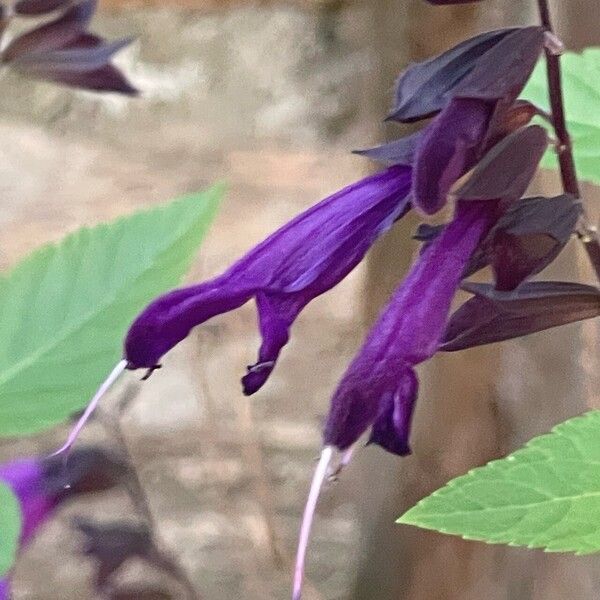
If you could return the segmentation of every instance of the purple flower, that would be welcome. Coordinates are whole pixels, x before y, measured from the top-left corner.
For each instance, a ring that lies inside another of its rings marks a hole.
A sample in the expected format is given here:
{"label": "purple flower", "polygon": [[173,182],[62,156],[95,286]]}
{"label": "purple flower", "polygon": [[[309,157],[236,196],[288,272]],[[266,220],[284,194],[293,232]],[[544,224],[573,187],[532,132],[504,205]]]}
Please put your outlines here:
{"label": "purple flower", "polygon": [[452,299],[476,250],[505,212],[517,202],[529,185],[547,145],[547,136],[543,128],[533,125],[510,134],[492,148],[472,171],[469,178],[454,191],[456,206],[454,218],[423,251],[379,318],[358,354],[346,372],[334,394],[324,433],[324,444],[343,451],[351,447],[368,428],[372,427],[370,441],[398,455],[410,453],[408,442],[413,407],[418,391],[418,382],[413,367],[431,357],[436,352],[445,330]]}
{"label": "purple flower", "polygon": [[282,348],[288,341],[290,327],[300,312],[311,300],[335,286],[359,263],[375,240],[409,209],[407,196],[411,183],[411,168],[404,166],[393,166],[343,189],[304,212],[253,249],[223,274],[204,283],[174,291],[155,300],[136,318],[127,335],[125,343],[125,356],[129,368],[154,368],[165,353],[186,337],[192,328],[219,314],[238,308],[252,298],[256,299],[262,343],[256,364],[249,367],[243,381],[244,393],[253,394],[264,384],[274,367]]}
{"label": "purple flower", "polygon": [[44,477],[44,471],[39,458],[28,458],[14,461],[0,466],[0,480],[9,486],[19,501],[22,517],[21,544],[27,543],[41,524],[48,518],[57,502],[55,497],[46,493],[43,481]]}
{"label": "purple flower", "polygon": [[416,261],[403,283],[397,290],[375,324],[361,349],[349,367],[334,394],[324,433],[324,445],[334,446],[343,451],[353,445],[368,428],[372,427],[370,441],[398,455],[404,455],[410,452],[408,440],[413,409],[418,390],[418,381],[413,367],[431,357],[436,351],[445,329],[450,307],[464,270],[481,239],[487,234],[497,216],[495,202],[466,202],[458,204],[454,219]]}
{"label": "purple flower", "polygon": [[[22,523],[20,542],[21,547],[27,544],[39,529],[52,515],[56,507],[65,499],[76,494],[107,489],[111,487],[121,479],[126,469],[121,460],[103,450],[96,448],[81,448],[73,452],[66,462],[63,456],[38,457],[19,459],[0,465],[0,480],[10,488],[19,502]],[[0,579],[0,600],[8,599],[10,590],[9,578]]]}

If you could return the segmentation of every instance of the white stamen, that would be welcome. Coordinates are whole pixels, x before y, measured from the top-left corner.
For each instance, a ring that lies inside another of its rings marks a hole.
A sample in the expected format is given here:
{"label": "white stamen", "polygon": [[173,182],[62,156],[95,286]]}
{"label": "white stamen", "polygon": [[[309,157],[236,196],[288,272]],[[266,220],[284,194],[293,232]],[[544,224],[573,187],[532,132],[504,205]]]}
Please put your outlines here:
{"label": "white stamen", "polygon": [[299,535],[299,539],[294,574],[292,594],[292,600],[300,600],[302,595],[302,587],[304,575],[306,554],[316,507],[323,484],[327,476],[329,466],[333,456],[334,449],[329,446],[323,449],[318,463],[314,473],[307,501],[305,507]]}
{"label": "white stamen", "polygon": [[121,360],[114,368],[98,389],[82,415],[71,431],[64,445],[49,456],[56,456],[69,451],[76,441],[84,426],[95,410],[100,400],[125,370],[127,366],[127,360]]}

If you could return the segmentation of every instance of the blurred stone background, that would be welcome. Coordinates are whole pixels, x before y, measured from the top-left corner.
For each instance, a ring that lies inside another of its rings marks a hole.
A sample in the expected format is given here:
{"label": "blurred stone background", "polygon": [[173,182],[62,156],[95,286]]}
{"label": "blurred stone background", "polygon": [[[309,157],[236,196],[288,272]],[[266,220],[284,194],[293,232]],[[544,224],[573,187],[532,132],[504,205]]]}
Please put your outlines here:
{"label": "blurred stone background", "polygon": [[[323,196],[367,173],[373,166],[348,151],[402,131],[381,126],[396,73],[411,60],[422,59],[481,29],[534,21],[534,1],[491,0],[475,5],[435,8],[420,0],[314,0],[269,2],[190,0],[159,2],[110,0],[105,2],[93,26],[110,37],[134,35],[138,40],[118,59],[144,94],[136,100],[67,91],[1,71],[0,130],[4,143],[0,149],[0,265],[6,269],[27,252],[84,224],[93,224],[225,179],[230,192],[188,278],[194,280],[215,274],[282,223]],[[416,248],[409,238],[416,221],[406,221],[376,247],[366,262],[333,291],[311,303],[294,327],[292,340],[268,386],[252,399],[242,397],[238,379],[255,355],[258,339],[253,305],[211,321],[167,357],[164,368],[138,391],[123,419],[123,431],[164,546],[175,555],[204,599],[276,600],[288,597],[291,566],[300,515],[320,441],[320,427],[333,389],[368,325],[410,263]],[[600,560],[488,546],[393,525],[394,517],[451,477],[506,453],[565,418],[598,406],[597,326],[573,326],[498,346],[437,358],[421,372],[423,385],[415,422],[414,455],[401,461],[373,447],[361,451],[340,482],[327,490],[320,505],[309,561],[307,600],[426,600],[431,599],[590,600],[600,595]],[[81,541],[69,525],[78,514],[107,520],[137,516],[126,494],[120,491],[70,504],[48,525],[18,563],[15,600],[70,600],[92,598],[92,562],[79,554]],[[561,32],[571,45],[600,42],[594,27],[600,16],[596,0],[557,3]],[[163,575],[132,562],[123,577],[123,589],[142,582],[160,598],[186,598],[184,590]],[[54,431],[35,439],[1,442],[2,458],[51,449],[65,432]],[[554,268],[552,276],[592,279],[574,243]],[[86,440],[112,443],[99,423],[85,431]],[[551,194],[558,189],[556,177],[548,174],[535,185]]]}

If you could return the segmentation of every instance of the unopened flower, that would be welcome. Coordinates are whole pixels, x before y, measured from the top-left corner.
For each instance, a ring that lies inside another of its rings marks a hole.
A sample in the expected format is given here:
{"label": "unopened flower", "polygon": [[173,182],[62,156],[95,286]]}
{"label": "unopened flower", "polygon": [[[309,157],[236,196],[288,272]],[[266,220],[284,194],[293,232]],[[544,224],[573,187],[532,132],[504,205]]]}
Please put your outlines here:
{"label": "unopened flower", "polygon": [[254,297],[257,305],[262,342],[256,364],[250,366],[243,380],[244,392],[251,395],[264,384],[274,367],[282,348],[288,341],[290,327],[303,308],[313,299],[339,283],[362,259],[375,240],[393,224],[409,207],[407,196],[411,183],[411,169],[406,166],[394,166],[343,189],[304,212],[253,249],[221,275],[204,283],[170,292],[151,303],[136,319],[129,330],[125,343],[125,358],[130,369],[155,367],[163,355],[186,337],[192,328],[217,315],[238,308]]}
{"label": "unopened flower", "polygon": [[532,71],[544,45],[544,30],[540,26],[500,30],[482,34],[462,43],[433,59],[413,65],[402,74],[396,84],[394,104],[389,119],[404,122],[411,122],[438,114],[420,136],[413,166],[413,204],[430,215],[436,212],[447,202],[452,185],[472,168],[501,137],[522,126],[536,113],[532,106],[516,100]]}

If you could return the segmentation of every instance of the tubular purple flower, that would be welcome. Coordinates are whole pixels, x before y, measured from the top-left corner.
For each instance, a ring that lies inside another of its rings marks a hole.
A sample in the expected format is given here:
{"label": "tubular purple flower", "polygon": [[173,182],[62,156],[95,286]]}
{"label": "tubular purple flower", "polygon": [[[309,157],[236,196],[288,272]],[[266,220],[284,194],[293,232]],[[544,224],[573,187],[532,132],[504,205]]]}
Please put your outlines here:
{"label": "tubular purple flower", "polygon": [[359,352],[349,367],[334,394],[324,432],[324,444],[343,451],[351,447],[368,428],[372,427],[370,441],[395,454],[404,455],[410,452],[408,440],[413,409],[418,390],[418,381],[413,367],[431,357],[436,351],[445,328],[452,300],[462,278],[463,272],[479,242],[489,230],[497,216],[496,202],[458,202],[454,219],[416,261],[407,277],[397,290],[377,321]]}
{"label": "tubular purple flower", "polygon": [[[21,524],[20,546],[22,547],[30,541],[37,531],[52,515],[57,506],[65,499],[76,494],[107,489],[115,485],[123,476],[127,468],[120,459],[101,449],[88,447],[75,451],[67,462],[61,457],[31,457],[0,464],[0,480],[12,490],[20,506]],[[10,594],[10,580],[7,576],[0,580],[0,600],[8,599]]]}
{"label": "tubular purple flower", "polygon": [[[292,591],[292,600],[300,600],[310,531],[320,490],[328,475],[335,476],[348,461],[353,444],[371,427],[370,443],[376,443],[392,453],[403,455],[410,453],[409,438],[413,410],[418,391],[418,380],[413,367],[434,355],[444,333],[452,301],[472,254],[493,225],[499,214],[497,201],[458,201],[454,218],[420,255],[407,276],[394,294],[344,375],[333,396],[323,435],[324,448],[313,478],[301,525]],[[330,468],[334,447],[342,452],[339,467]]]}
{"label": "tubular purple flower", "polygon": [[375,240],[409,209],[408,193],[411,185],[411,168],[397,164],[339,191],[298,216],[249,252],[222,275],[201,284],[173,291],[152,302],[136,319],[130,328],[125,341],[125,358],[130,369],[155,367],[163,355],[187,336],[192,328],[219,314],[238,308],[252,298],[256,300],[262,342],[256,363],[248,368],[248,372],[242,380],[245,394],[253,394],[265,383],[274,367],[282,348],[288,341],[290,327],[300,312],[311,300],[335,286],[359,263]]}
{"label": "tubular purple flower", "polygon": [[7,484],[13,491],[19,502],[21,508],[22,518],[21,545],[27,543],[41,524],[46,520],[56,504],[56,499],[49,496],[45,491],[43,481],[43,469],[38,458],[27,458],[0,465],[0,480]]}

